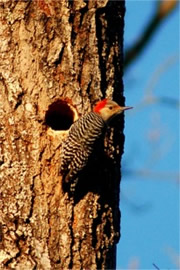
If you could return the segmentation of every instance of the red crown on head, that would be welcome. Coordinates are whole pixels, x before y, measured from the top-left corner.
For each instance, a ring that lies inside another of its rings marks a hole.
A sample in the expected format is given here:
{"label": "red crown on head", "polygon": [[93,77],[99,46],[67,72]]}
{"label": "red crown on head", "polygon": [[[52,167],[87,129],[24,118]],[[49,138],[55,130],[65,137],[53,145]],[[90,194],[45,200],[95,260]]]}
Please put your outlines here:
{"label": "red crown on head", "polygon": [[102,99],[104,100],[99,101],[95,106],[93,109],[94,112],[99,113],[99,112],[103,107],[104,109],[104,107],[107,103],[107,99]]}

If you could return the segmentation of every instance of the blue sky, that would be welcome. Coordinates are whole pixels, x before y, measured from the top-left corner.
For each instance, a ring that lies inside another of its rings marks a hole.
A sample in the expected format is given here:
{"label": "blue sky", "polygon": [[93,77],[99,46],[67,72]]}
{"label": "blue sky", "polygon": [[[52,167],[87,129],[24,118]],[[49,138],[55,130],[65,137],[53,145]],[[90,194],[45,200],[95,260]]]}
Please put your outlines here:
{"label": "blue sky", "polygon": [[[175,103],[171,105],[157,101],[148,103],[151,97],[155,100],[159,98],[171,98],[179,101],[179,12],[177,8],[162,24],[140,57],[132,65],[125,74],[124,79],[126,105],[133,106],[134,110],[126,112],[126,124],[125,131],[126,137],[125,148],[125,152],[122,163],[124,175],[121,183],[121,200],[120,205],[122,217],[121,220],[121,239],[117,251],[117,269],[156,269],[155,265],[160,269],[179,269],[176,261],[178,256],[180,256],[179,245],[179,209],[180,205],[178,176],[179,172],[179,109]],[[132,45],[141,32],[153,13],[155,6],[155,1],[130,1],[126,1],[125,46]],[[130,174],[130,171],[137,173]]]}

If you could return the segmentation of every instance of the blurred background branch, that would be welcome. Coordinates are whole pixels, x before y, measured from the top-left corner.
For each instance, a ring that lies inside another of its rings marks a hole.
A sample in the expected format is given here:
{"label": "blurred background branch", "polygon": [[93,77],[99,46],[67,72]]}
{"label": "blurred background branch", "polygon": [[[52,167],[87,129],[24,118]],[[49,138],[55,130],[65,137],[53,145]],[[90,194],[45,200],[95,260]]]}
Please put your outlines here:
{"label": "blurred background branch", "polygon": [[124,66],[124,72],[128,68],[133,61],[142,53],[146,46],[150,41],[158,28],[163,21],[168,17],[177,6],[179,1],[175,0],[160,0],[162,1],[157,1],[154,14],[145,29],[142,34],[134,44],[129,48],[125,51]]}
{"label": "blurred background branch", "polygon": [[123,171],[123,175],[124,177],[128,176],[127,179],[128,180],[130,180],[130,177],[135,178],[133,177],[138,177],[138,180],[140,180],[139,176],[140,177],[141,177],[144,182],[145,178],[150,178],[151,180],[156,179],[163,180],[161,181],[167,180],[174,181],[172,180],[179,182],[179,173],[177,172],[156,172],[149,170],[142,170],[144,169],[138,170],[124,169]]}

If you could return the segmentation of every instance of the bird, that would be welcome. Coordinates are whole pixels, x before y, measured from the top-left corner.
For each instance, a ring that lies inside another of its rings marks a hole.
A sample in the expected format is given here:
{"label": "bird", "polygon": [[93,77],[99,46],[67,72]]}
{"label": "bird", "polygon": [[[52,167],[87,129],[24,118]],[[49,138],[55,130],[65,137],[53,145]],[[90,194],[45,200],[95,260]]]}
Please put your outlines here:
{"label": "bird", "polygon": [[60,158],[61,158],[60,172],[63,177],[63,183],[70,184],[70,189],[73,193],[78,180],[80,174],[86,166],[95,148],[96,143],[100,138],[105,136],[106,130],[109,124],[114,117],[120,114],[124,111],[133,108],[128,106],[121,106],[113,100],[107,99],[103,99],[94,106],[92,111],[86,114],[81,117],[70,126],[69,132],[66,138],[62,143],[61,154]]}

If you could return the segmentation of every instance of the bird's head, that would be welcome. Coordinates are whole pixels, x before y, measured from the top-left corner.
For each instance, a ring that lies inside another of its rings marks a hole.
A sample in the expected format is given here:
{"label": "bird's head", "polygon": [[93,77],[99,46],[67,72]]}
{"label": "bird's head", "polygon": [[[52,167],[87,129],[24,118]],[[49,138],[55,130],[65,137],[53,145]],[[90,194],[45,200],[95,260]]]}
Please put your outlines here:
{"label": "bird's head", "polygon": [[131,109],[133,107],[124,107],[120,106],[115,102],[111,100],[107,99],[104,99],[100,101],[94,106],[93,111],[101,116],[104,121],[107,122],[112,119],[112,118],[118,114],[120,114],[125,110]]}

